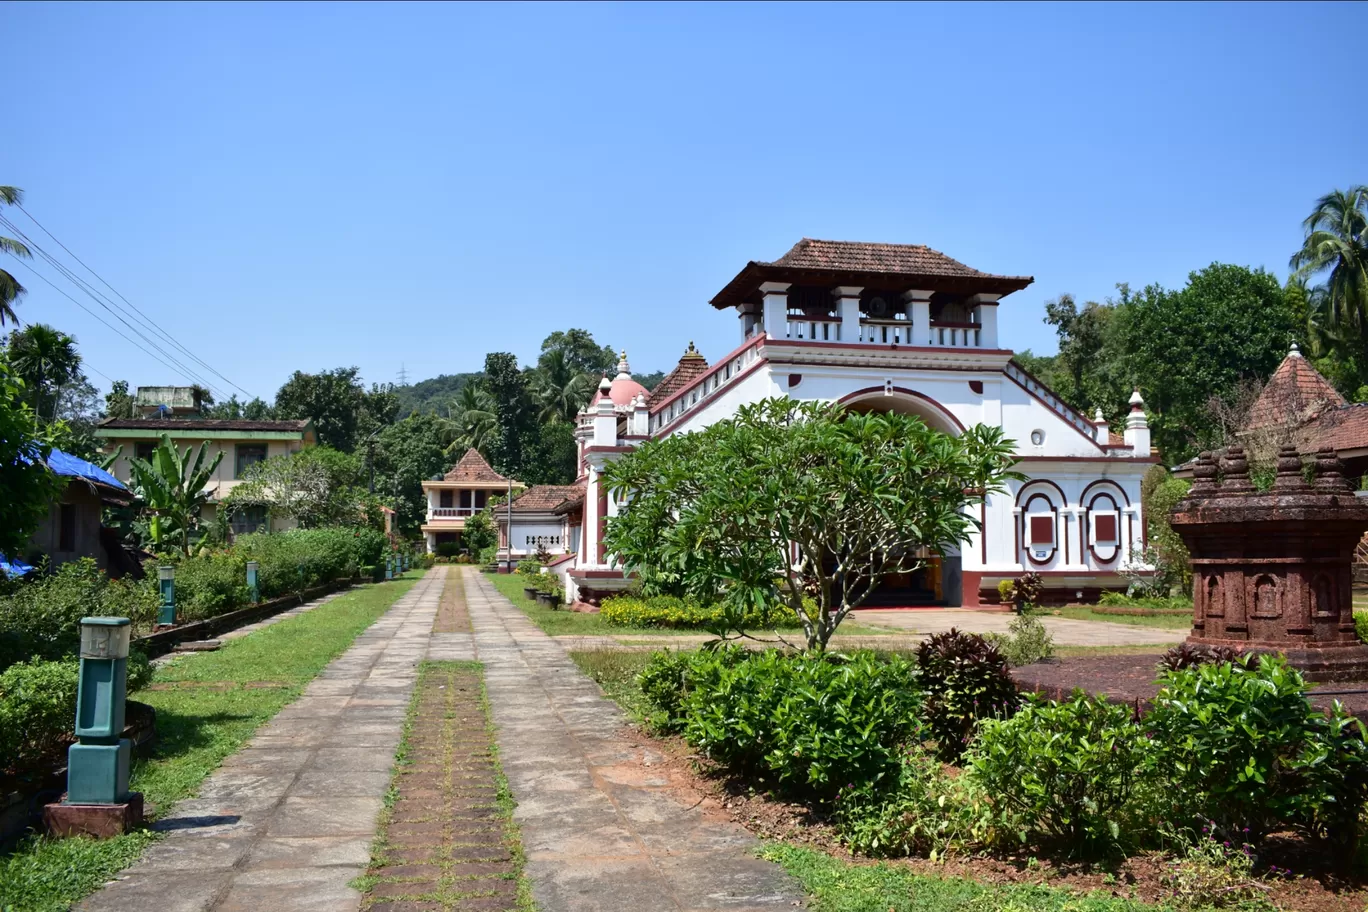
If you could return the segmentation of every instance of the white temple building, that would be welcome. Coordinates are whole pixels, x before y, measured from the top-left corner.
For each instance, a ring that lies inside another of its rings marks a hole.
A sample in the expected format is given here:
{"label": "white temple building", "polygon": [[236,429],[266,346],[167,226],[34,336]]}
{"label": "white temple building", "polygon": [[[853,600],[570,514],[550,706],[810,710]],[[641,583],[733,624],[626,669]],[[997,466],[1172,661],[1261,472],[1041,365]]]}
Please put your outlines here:
{"label": "white temple building", "polygon": [[733,415],[741,404],[776,396],[836,401],[858,411],[889,410],[919,415],[932,427],[954,435],[979,422],[1000,427],[1016,444],[1018,470],[1027,477],[978,509],[983,531],[942,555],[928,554],[925,570],[887,580],[868,605],[984,605],[998,603],[997,583],[1035,570],[1046,581],[1046,602],[1088,601],[1127,584],[1120,570],[1145,541],[1139,482],[1156,461],[1140,396],[1134,394],[1123,435],[1114,434],[1101,417],[1080,415],[1015,363],[998,330],[997,310],[1007,296],[1030,285],[1033,278],[982,273],[924,246],[803,239],[777,261],[748,263],[710,302],[737,315],[738,345],[710,365],[691,343],[675,369],[651,392],[632,378],[625,352],[615,377],[605,379],[578,421],[580,476],[573,486],[525,493],[530,520],[561,522],[552,570],[565,578],[568,599],[594,602],[630,584],[601,543],[606,525],[620,507],[598,483],[602,468],[646,439],[693,431]]}

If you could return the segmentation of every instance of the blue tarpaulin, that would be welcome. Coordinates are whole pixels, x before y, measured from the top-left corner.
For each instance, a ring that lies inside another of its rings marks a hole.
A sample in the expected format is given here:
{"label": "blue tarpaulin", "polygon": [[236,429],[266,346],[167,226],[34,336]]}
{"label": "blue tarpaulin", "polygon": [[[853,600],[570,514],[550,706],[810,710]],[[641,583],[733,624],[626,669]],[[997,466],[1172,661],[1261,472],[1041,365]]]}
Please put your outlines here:
{"label": "blue tarpaulin", "polygon": [[48,466],[57,475],[82,478],[120,490],[127,491],[126,487],[112,475],[94,464],[54,448],[47,459]]}
{"label": "blue tarpaulin", "polygon": [[33,571],[34,567],[19,560],[9,560],[0,554],[0,573],[8,577],[19,577],[24,575]]}

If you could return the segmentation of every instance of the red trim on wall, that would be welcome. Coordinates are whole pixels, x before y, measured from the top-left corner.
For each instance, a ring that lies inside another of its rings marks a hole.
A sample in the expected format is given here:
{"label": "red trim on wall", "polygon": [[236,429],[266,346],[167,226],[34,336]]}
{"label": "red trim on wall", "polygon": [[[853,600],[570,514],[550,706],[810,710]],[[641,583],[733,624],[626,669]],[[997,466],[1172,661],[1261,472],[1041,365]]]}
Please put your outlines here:
{"label": "red trim on wall", "polygon": [[[1112,494],[1106,491],[1100,491],[1088,501],[1085,510],[1085,517],[1090,520],[1092,512],[1100,512],[1095,509],[1096,502],[1104,499],[1111,504],[1112,509],[1104,512],[1115,512],[1118,521],[1115,529],[1116,540],[1112,547],[1113,552],[1110,558],[1102,558],[1097,552],[1097,543],[1088,536],[1087,540],[1087,550],[1098,564],[1108,564],[1116,562],[1121,555],[1120,520],[1121,512],[1120,505]],[[1084,527],[1086,533],[1088,522]]]}
{"label": "red trim on wall", "polygon": [[607,492],[600,485],[597,508],[598,512],[597,519],[598,534],[597,539],[597,563],[602,565],[605,561],[606,549],[604,538],[606,531],[607,507]]}
{"label": "red trim on wall", "polygon": [[1098,479],[1089,483],[1083,490],[1080,496],[1080,502],[1087,498],[1088,492],[1094,487],[1100,485],[1109,485],[1115,488],[1122,498],[1128,507],[1130,502],[1124,488],[1118,483],[1111,479]]}
{"label": "red trim on wall", "polygon": [[1052,486],[1059,496],[1061,505],[1066,505],[1068,502],[1067,498],[1060,485],[1051,480],[1043,478],[1033,478],[1024,483],[1019,489],[1014,500],[1014,506],[1022,506],[1022,496],[1032,485],[1039,484],[1046,484]]}
{"label": "red trim on wall", "polygon": [[728,363],[751,347],[761,346],[766,338],[762,333],[748,339],[737,348],[733,350],[713,364],[709,370],[658,403],[652,403],[649,408],[649,413],[652,417],[667,409],[669,405],[709,379],[713,374],[723,372]]}
{"label": "red trim on wall", "polygon": [[981,605],[979,591],[983,574],[976,571],[962,571],[961,575],[962,585],[962,608],[977,608]]}
{"label": "red trim on wall", "polygon": [[[907,388],[894,386],[890,388],[893,393],[902,394],[926,402],[951,421],[962,433],[967,429],[959,419],[944,406],[936,400],[922,393]],[[871,394],[884,395],[890,389],[882,385],[863,388],[848,394],[837,400],[838,404],[846,404]]]}
{"label": "red trim on wall", "polygon": [[[1035,492],[1023,503],[1021,512],[1024,543],[1024,552],[1028,562],[1036,566],[1042,566],[1048,564],[1055,556],[1059,550],[1059,509],[1047,495],[1041,492]],[[1031,505],[1036,498],[1044,499],[1049,507],[1053,518],[1054,533],[1050,553],[1043,559],[1037,559],[1034,555],[1034,536],[1026,537],[1026,522],[1030,517]]]}
{"label": "red trim on wall", "polygon": [[764,358],[758,358],[753,364],[736,374],[725,384],[717,388],[704,396],[688,410],[678,416],[671,422],[656,432],[655,439],[662,439],[675,431],[706,404],[714,400],[733,386],[768,363]]}
{"label": "red trim on wall", "polygon": [[768,341],[775,346],[812,347],[866,351],[888,351],[969,354],[992,355],[1014,355],[1013,350],[950,346],[916,346],[893,343],[885,344],[855,343],[778,339],[770,337]]}

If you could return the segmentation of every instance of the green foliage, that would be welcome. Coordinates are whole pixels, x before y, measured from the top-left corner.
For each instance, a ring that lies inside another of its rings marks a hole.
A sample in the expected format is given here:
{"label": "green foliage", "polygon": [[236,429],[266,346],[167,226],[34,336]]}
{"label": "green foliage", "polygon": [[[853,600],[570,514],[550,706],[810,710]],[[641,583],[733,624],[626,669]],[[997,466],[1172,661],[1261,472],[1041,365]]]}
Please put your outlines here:
{"label": "green foliage", "polygon": [[4,355],[15,375],[22,381],[35,415],[41,421],[55,421],[58,417],[58,399],[62,388],[86,380],[80,370],[81,358],[77,351],[74,338],[45,324],[35,323],[11,332],[4,349]]}
{"label": "green foliage", "polygon": [[994,636],[993,641],[1010,665],[1017,667],[1031,664],[1052,657],[1054,653],[1054,641],[1044,623],[1038,618],[1030,614],[1024,613],[1014,618],[1009,626],[1007,635]]}
{"label": "green foliage", "polygon": [[1343,191],[1335,190],[1320,198],[1303,225],[1305,237],[1302,247],[1291,259],[1290,265],[1296,270],[1295,278],[1304,283],[1317,276],[1324,276],[1323,284],[1306,290],[1305,312],[1315,348],[1336,356],[1336,360],[1354,367],[1345,373],[1351,389],[1368,378],[1368,186],[1360,185]]}
{"label": "green foliage", "polygon": [[724,606],[703,604],[672,596],[643,596],[621,595],[604,600],[599,615],[611,626],[643,628],[711,629],[725,620],[734,622],[742,629],[789,628],[798,626],[798,618],[791,608],[784,604],[773,605],[750,611],[738,619],[729,617]]}
{"label": "green foliage", "polygon": [[464,549],[460,543],[447,541],[437,543],[436,548],[436,554],[441,557],[450,558],[458,556]]}
{"label": "green foliage", "polygon": [[302,528],[373,525],[379,528],[378,502],[367,493],[364,462],[360,457],[323,446],[305,448],[297,452],[273,457],[250,467],[225,500],[223,510],[232,513],[245,506],[265,506],[273,519],[293,519]]}
{"label": "green foliage", "polygon": [[1148,596],[1133,596],[1117,592],[1104,592],[1099,599],[1099,605],[1106,607],[1131,608],[1141,611],[1150,611],[1160,613],[1190,614],[1193,610],[1192,598],[1188,596],[1156,597]]}
{"label": "green foliage", "polygon": [[1312,709],[1305,697],[1307,686],[1301,675],[1280,657],[1247,657],[1238,662],[1208,663],[1160,674],[1161,689],[1145,722],[1154,739],[1160,767],[1166,773],[1173,820],[1194,830],[1209,821],[1224,838],[1257,843],[1270,833],[1289,825],[1344,847],[1356,843],[1368,770],[1362,727],[1337,705],[1327,714]]}
{"label": "green foliage", "polygon": [[714,651],[705,651],[703,659],[681,651],[659,650],[652,653],[647,664],[638,677],[638,684],[649,708],[647,722],[654,730],[663,733],[675,733],[682,730],[685,722],[682,706],[685,695],[710,671],[715,676],[723,661],[733,664],[744,660],[745,655],[740,647],[726,646]]}
{"label": "green foliage", "polygon": [[525,559],[518,562],[516,568],[516,572],[520,575],[526,577],[531,577],[536,575],[541,572],[541,563],[536,560]]}
{"label": "green foliage", "polygon": [[1015,590],[1014,582],[1009,579],[1000,580],[997,587],[1001,603],[1005,605],[1013,603]]}
{"label": "green foliage", "polygon": [[48,470],[45,462],[51,447],[40,431],[33,409],[27,402],[28,390],[4,359],[0,357],[0,554],[17,558],[24,554],[31,536],[48,512],[51,501],[65,483]]}
{"label": "green foliage", "polygon": [[194,459],[190,460],[191,446],[180,453],[168,434],[162,434],[148,461],[130,456],[129,463],[132,479],[132,489],[150,515],[150,534],[154,543],[159,549],[172,544],[178,545],[183,553],[188,554],[192,531],[198,527],[200,512],[211,496],[206,487],[223,458],[222,450],[206,463],[208,440],[201,443]]}
{"label": "green foliage", "polygon": [[421,482],[441,475],[451,467],[451,461],[446,452],[446,432],[443,420],[434,415],[424,413],[411,416],[386,427],[376,437],[373,448],[376,492],[389,500],[396,511],[396,530],[405,535],[416,532],[426,517],[427,501]]}
{"label": "green foliage", "polygon": [[1353,614],[1356,632],[1360,640],[1368,644],[1368,612],[1357,611]]}
{"label": "green foliage", "polygon": [[[1156,467],[1146,476],[1148,491],[1142,490],[1143,508],[1148,528],[1149,546],[1146,556],[1155,569],[1150,587],[1159,598],[1169,596],[1175,589],[1185,592],[1191,591],[1192,575],[1189,552],[1169,522],[1174,506],[1185,497],[1190,487],[1190,482],[1185,479],[1170,478],[1162,467]],[[1163,473],[1163,480],[1154,477],[1158,471]]]}
{"label": "green foliage", "polygon": [[1097,858],[1117,854],[1140,840],[1144,830],[1133,825],[1132,806],[1138,778],[1146,773],[1149,744],[1130,707],[1077,692],[1069,702],[1057,703],[1030,696],[1011,719],[985,719],[980,723],[974,744],[965,761],[967,773],[986,795],[993,796],[998,811],[995,830],[1001,839],[1033,844],[1055,845],[1078,857]]}
{"label": "green foliage", "polygon": [[953,630],[933,635],[919,645],[916,658],[920,684],[925,692],[925,720],[928,735],[936,741],[938,756],[947,761],[957,761],[969,744],[981,719],[1010,717],[1016,710],[1020,699],[1009,672],[1007,660],[996,647],[981,636]]}
{"label": "green foliage", "polygon": [[[970,507],[1013,477],[1011,447],[998,429],[977,425],[957,438],[928,428],[918,417],[899,414],[851,414],[832,404],[776,398],[742,406],[734,418],[717,422],[702,431],[647,442],[603,470],[606,488],[629,503],[608,524],[606,547],[641,577],[647,593],[663,592],[726,605],[738,618],[764,605],[786,602],[800,618],[810,648],[823,649],[839,624],[885,576],[911,569],[921,548],[939,552],[965,539],[977,525]],[[816,588],[814,612],[803,605],[805,579]],[[791,577],[791,544],[797,549],[799,572]]]}
{"label": "green foliage", "polygon": [[426,412],[435,413],[444,410],[452,400],[458,396],[466,386],[476,383],[482,376],[478,373],[460,373],[451,375],[444,374],[408,385],[396,387],[394,393],[398,402],[398,414],[405,417],[416,412]]}
{"label": "green foliage", "polygon": [[97,566],[94,560],[87,558],[63,564],[55,573],[15,584],[8,592],[0,596],[0,670],[23,659],[55,659],[74,654],[79,643],[79,620],[87,616],[125,616],[141,627],[150,625],[159,603],[154,584],[110,579]]}
{"label": "green foliage", "polygon": [[374,536],[350,529],[326,529],[306,530],[298,529],[279,533],[243,535],[236,541],[233,550],[242,561],[257,560],[259,564],[258,579],[263,599],[291,593],[355,575],[364,557],[374,555]]}
{"label": "green foliage", "polygon": [[898,658],[883,661],[864,651],[845,658],[816,653],[789,655],[772,650],[749,655],[738,662],[734,653],[695,653],[701,668],[688,672],[685,680],[694,685],[682,695],[683,736],[700,753],[759,784],[801,798],[827,802],[852,783],[872,784],[896,779],[901,746],[917,736],[917,693],[912,665]]}
{"label": "green foliage", "polygon": [[498,533],[488,511],[483,511],[472,516],[467,519],[462,535],[463,546],[476,556],[489,549],[497,546]]}
{"label": "green foliage", "polygon": [[928,752],[914,747],[902,755],[897,783],[890,788],[887,783],[856,783],[840,792],[836,802],[834,819],[842,840],[855,853],[877,857],[924,855],[934,858],[972,842],[976,828],[972,802],[964,789],[965,782],[947,774],[943,765]]}
{"label": "green foliage", "polygon": [[355,367],[341,367],[311,375],[297,370],[277,392],[274,409],[277,419],[304,419],[312,421],[319,443],[345,453],[351,453],[371,434],[395,421],[400,406],[391,386],[374,384],[368,392],[359,376],[359,369]]}
{"label": "green foliage", "polygon": [[1277,907],[1269,900],[1267,887],[1254,874],[1255,858],[1252,846],[1246,843],[1233,845],[1228,841],[1222,841],[1205,834],[1189,842],[1180,856],[1172,862],[1163,878],[1171,902],[1177,909],[1198,912],[1214,909],[1233,909],[1242,912],[1276,912]]}

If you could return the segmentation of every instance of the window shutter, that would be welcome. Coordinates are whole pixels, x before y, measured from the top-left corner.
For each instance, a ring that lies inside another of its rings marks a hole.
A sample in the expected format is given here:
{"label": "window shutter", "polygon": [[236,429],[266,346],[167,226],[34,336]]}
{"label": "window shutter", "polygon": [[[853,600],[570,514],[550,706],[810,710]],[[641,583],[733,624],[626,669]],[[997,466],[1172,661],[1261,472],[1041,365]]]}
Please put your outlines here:
{"label": "window shutter", "polygon": [[1095,514],[1094,524],[1095,540],[1098,544],[1115,544],[1118,540],[1118,526],[1116,514],[1112,513]]}
{"label": "window shutter", "polygon": [[1052,515],[1031,515],[1030,520],[1030,541],[1032,545],[1039,545],[1051,546],[1054,542],[1054,520]]}

